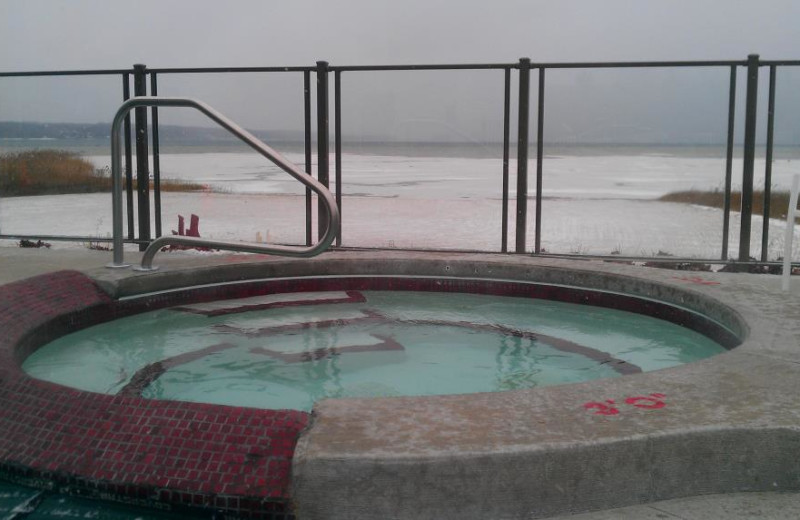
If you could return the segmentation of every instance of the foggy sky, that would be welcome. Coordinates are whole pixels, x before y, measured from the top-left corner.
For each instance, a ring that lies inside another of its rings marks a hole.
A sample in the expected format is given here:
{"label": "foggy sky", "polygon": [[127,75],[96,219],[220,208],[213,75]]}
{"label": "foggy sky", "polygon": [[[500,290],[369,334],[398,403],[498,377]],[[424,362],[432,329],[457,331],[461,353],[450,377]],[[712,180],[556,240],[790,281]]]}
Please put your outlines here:
{"label": "foggy sky", "polygon": [[[126,68],[138,62],[150,67],[259,66],[310,65],[324,59],[334,65],[513,62],[526,55],[536,62],[658,60],[739,60],[754,52],[764,59],[800,59],[800,2],[789,0],[554,1],[523,0],[341,0],[335,1],[211,0],[0,0],[0,71]],[[718,141],[725,131],[728,69],[693,71],[548,71],[546,128],[554,139],[579,141],[612,130],[620,135],[652,135],[655,140],[691,135],[691,141]],[[441,140],[495,140],[502,123],[502,71],[343,74],[344,133]],[[160,81],[160,94],[199,96],[248,127],[298,129],[302,123],[302,79],[301,75],[230,77],[166,77]],[[120,101],[120,79],[110,78],[0,78],[0,120],[109,122]],[[800,109],[796,94],[800,89],[800,67],[779,76],[778,99],[782,114],[776,121],[776,138],[785,142],[800,140]],[[165,115],[164,123],[205,124],[199,117],[182,113]],[[743,100],[744,73],[739,74],[739,101]],[[765,93],[766,69],[762,69],[762,99]]]}

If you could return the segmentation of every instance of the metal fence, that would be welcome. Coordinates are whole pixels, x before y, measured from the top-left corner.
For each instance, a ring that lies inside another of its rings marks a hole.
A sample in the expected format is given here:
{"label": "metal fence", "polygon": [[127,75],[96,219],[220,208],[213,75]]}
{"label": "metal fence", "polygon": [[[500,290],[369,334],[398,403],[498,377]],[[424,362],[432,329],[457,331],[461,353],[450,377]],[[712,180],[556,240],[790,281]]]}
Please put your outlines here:
{"label": "metal fence", "polygon": [[[769,91],[767,111],[766,161],[761,261],[766,262],[769,237],[769,210],[772,168],[776,78],[779,67],[800,67],[800,60],[768,61],[751,54],[746,60],[573,63],[536,63],[525,57],[513,63],[416,65],[334,66],[322,60],[314,66],[282,67],[177,68],[149,68],[138,63],[130,69],[68,71],[0,72],[0,78],[50,76],[119,76],[121,81],[121,101],[131,99],[131,83],[134,96],[157,96],[159,79],[168,76],[188,74],[233,74],[254,73],[299,74],[303,77],[305,171],[312,176],[313,137],[316,133],[317,180],[327,187],[331,186],[329,103],[332,89],[335,127],[333,133],[333,185],[337,204],[342,210],[342,120],[342,77],[365,72],[475,70],[498,70],[503,72],[502,198],[501,241],[500,252],[548,254],[542,250],[543,194],[543,175],[547,71],[559,69],[706,68],[729,69],[728,109],[722,238],[722,247],[718,258],[691,259],[695,261],[728,262],[731,202],[737,74],[742,68],[746,79],[741,216],[737,262],[749,262],[752,224],[754,167],[758,106],[758,78],[762,67],[769,71]],[[124,122],[124,130],[127,207],[127,241],[139,244],[142,249],[155,238],[162,236],[158,108],[147,109],[135,108],[135,122],[133,127],[129,116]],[[529,161],[532,72],[536,72],[536,114],[535,177],[528,172]],[[510,200],[511,124],[516,124],[516,199]],[[312,215],[313,195],[307,189],[305,203],[305,232],[306,246],[313,242]],[[527,244],[528,198],[535,199],[533,245]],[[516,71],[518,97],[516,115],[511,112],[512,71]],[[85,241],[98,239],[91,237],[69,237],[0,235],[0,238],[59,238]],[[153,209],[150,205],[148,156],[153,153]],[[516,224],[510,247],[508,221],[513,201]],[[312,74],[316,81],[316,114],[312,114]],[[321,235],[328,225],[322,217],[316,234]],[[341,229],[336,240],[337,247],[342,245]],[[137,179],[136,197],[134,202],[134,171]],[[134,204],[138,214],[138,226],[134,222]],[[347,230],[347,220],[343,219],[342,229]],[[153,150],[147,150],[151,137]]]}

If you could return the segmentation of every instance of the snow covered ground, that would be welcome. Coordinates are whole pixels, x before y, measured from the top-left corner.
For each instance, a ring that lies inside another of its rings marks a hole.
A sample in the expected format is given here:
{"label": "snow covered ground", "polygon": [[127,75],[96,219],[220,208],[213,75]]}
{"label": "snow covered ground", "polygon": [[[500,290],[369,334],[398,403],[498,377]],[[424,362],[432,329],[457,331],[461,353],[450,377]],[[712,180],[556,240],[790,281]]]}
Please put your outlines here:
{"label": "snow covered ground", "polygon": [[[700,157],[682,154],[644,153],[635,155],[546,155],[543,169],[543,191],[545,196],[568,198],[654,199],[666,193],[681,190],[711,190],[724,188],[725,162],[724,157]],[[354,195],[416,197],[436,199],[502,197],[502,160],[498,158],[474,158],[368,155],[343,153],[342,159],[343,194]],[[299,194],[303,192],[296,181],[256,153],[160,154],[161,178],[179,179],[208,185],[212,188],[239,193]],[[800,173],[800,160],[786,158],[773,161],[772,188],[788,190],[793,173]],[[741,187],[742,160],[738,158],[733,161],[733,188]],[[516,160],[512,158],[509,163],[511,197],[516,194]],[[763,187],[764,159],[755,162],[756,187]],[[111,163],[108,155],[87,156],[99,168],[108,167]],[[536,165],[533,159],[529,163],[529,193],[534,194]],[[290,152],[283,155],[302,168],[304,156]],[[333,183],[334,158],[330,156],[330,176]],[[316,171],[315,156],[312,169]]]}
{"label": "snow covered ground", "polygon": [[[542,247],[549,253],[652,255],[662,252],[684,257],[719,258],[722,252],[722,214],[721,210],[657,201],[658,196],[676,190],[721,188],[724,182],[724,159],[718,158],[652,155],[556,156],[545,159],[542,212]],[[501,160],[493,159],[380,156],[345,154],[343,162],[342,242],[344,246],[501,250]],[[162,176],[207,184],[220,191],[204,193],[166,193],[162,195],[164,233],[177,229],[177,216],[199,215],[201,236],[219,239],[254,241],[258,239],[284,243],[303,243],[305,239],[305,201],[302,188],[292,179],[254,154],[241,153],[162,154]],[[111,198],[109,194],[90,194],[8,198],[0,199],[0,234],[111,236]],[[773,165],[774,186],[787,188],[792,173],[800,173],[800,161],[778,160]],[[784,221],[770,221],[769,258],[775,259],[783,255]],[[515,164],[511,164],[508,249],[515,248]],[[731,213],[729,248],[732,258],[738,254],[739,214]],[[535,200],[528,200],[527,250],[534,248]],[[753,217],[751,255],[760,255],[762,219]],[[794,260],[800,259],[800,226],[795,226]],[[530,194],[535,192],[535,164],[531,162]],[[108,156],[91,156],[99,168],[108,163]],[[81,244],[58,243],[57,247],[85,247]],[[291,160],[302,163],[302,156],[289,154]],[[733,172],[741,172],[741,162],[735,163]],[[763,172],[763,160],[755,169]]]}

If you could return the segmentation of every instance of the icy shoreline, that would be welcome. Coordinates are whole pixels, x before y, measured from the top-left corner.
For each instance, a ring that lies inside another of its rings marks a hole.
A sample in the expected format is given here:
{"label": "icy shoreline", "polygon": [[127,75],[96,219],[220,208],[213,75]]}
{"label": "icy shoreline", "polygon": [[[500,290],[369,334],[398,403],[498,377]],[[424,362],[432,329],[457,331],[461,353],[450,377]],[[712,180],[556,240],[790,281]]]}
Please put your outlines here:
{"label": "icy shoreline", "polygon": [[[680,257],[721,258],[723,212],[717,209],[657,201],[658,197],[674,190],[716,190],[724,186],[725,162],[723,158],[651,154],[629,155],[549,155],[544,162],[541,247],[548,253],[645,256],[667,253]],[[360,247],[457,249],[489,251],[501,251],[502,187],[502,160],[493,158],[368,155],[342,154],[342,246]],[[305,244],[305,192],[299,183],[255,153],[212,152],[161,155],[162,177],[207,184],[216,191],[205,193],[162,193],[163,233],[177,230],[177,216],[199,215],[201,237],[231,240]],[[105,192],[96,194],[0,198],[0,234],[110,237],[111,231],[111,196]],[[515,249],[516,163],[512,160],[509,165],[508,248]],[[534,248],[536,164],[531,160],[526,241],[528,252]],[[798,161],[783,159],[773,161],[773,189],[785,188],[798,167]],[[771,220],[768,259],[782,257],[785,222]],[[737,257],[740,221],[738,213],[730,213],[729,257]],[[762,218],[753,216],[751,254],[760,257]],[[741,159],[733,164],[733,189],[741,184]],[[107,154],[87,156],[99,169],[109,164]],[[763,159],[756,162],[756,188],[763,184]],[[800,227],[796,226],[793,259],[800,258]],[[305,160],[300,153],[287,153],[289,159],[300,165]],[[86,247],[82,244],[58,243],[53,247]]]}
{"label": "icy shoreline", "polygon": [[[551,197],[590,198],[654,199],[672,191],[724,189],[725,180],[725,158],[644,155],[547,156],[543,165],[543,195]],[[501,158],[416,157],[365,155],[344,153],[342,157],[342,187],[344,195],[405,196],[437,199],[502,197],[502,163]],[[301,194],[303,189],[295,180],[260,156],[254,153],[209,152],[192,154],[160,154],[161,177],[203,184],[219,191],[236,193]],[[800,172],[800,165],[791,159],[773,160],[772,171],[773,190],[789,189],[792,174]],[[734,191],[741,186],[742,159],[736,158],[732,165]],[[509,191],[512,198],[516,193],[516,159],[509,160]],[[764,158],[755,161],[755,188],[763,187]],[[109,155],[86,156],[98,169],[110,166]],[[532,159],[529,163],[529,195],[535,191],[536,164]],[[302,169],[304,158],[301,154],[287,152],[286,157]],[[330,159],[330,179],[334,178],[334,155]],[[316,155],[312,163],[312,171],[316,172]]]}
{"label": "icy shoreline", "polygon": [[[662,252],[681,257],[718,258],[721,253],[722,211],[710,208],[649,200],[544,199],[542,210],[542,246],[547,252],[607,255],[654,256]],[[372,197],[342,197],[342,245],[353,247],[418,248],[500,251],[502,203],[497,199],[473,199],[439,200]],[[166,235],[177,228],[177,216],[199,215],[201,237],[255,242],[260,236],[263,241],[300,244],[305,242],[305,197],[288,195],[224,194],[216,193],[164,193],[162,197],[163,231]],[[0,200],[0,232],[7,234],[33,235],[37,234],[106,237],[111,235],[111,200],[108,193],[9,198]],[[782,255],[784,222],[770,220],[769,259],[775,259]],[[731,213],[729,245],[732,256],[738,251],[739,213]],[[752,255],[760,254],[762,218],[753,216]],[[528,251],[533,249],[535,201],[530,199],[527,232]],[[513,202],[509,208],[509,249],[514,249],[515,213]],[[793,258],[800,258],[800,227],[796,225]],[[53,247],[86,247],[86,244],[57,242]],[[8,239],[5,245],[16,245]]]}

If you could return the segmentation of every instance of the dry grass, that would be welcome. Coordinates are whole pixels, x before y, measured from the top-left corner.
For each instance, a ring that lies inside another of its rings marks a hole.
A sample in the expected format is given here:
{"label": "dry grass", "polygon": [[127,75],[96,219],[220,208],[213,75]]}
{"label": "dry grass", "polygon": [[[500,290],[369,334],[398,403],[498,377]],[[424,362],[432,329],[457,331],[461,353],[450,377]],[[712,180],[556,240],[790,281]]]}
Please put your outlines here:
{"label": "dry grass", "polygon": [[[724,205],[724,192],[716,190],[714,191],[682,191],[669,193],[659,198],[660,201],[686,203],[723,209]],[[789,191],[773,191],[770,195],[770,218],[785,220],[790,196]],[[763,214],[764,208],[764,192],[756,189],[753,193],[753,214]],[[731,201],[730,206],[732,210],[739,211],[741,204],[741,192],[733,191],[731,195]],[[800,223],[800,216],[796,219]]]}
{"label": "dry grass", "polygon": [[[61,150],[34,150],[0,155],[0,196],[5,197],[57,194],[106,192],[111,191],[111,180],[107,170],[96,170],[92,164],[75,153]],[[208,188],[202,185],[170,180],[161,180],[161,191],[204,191]]]}

